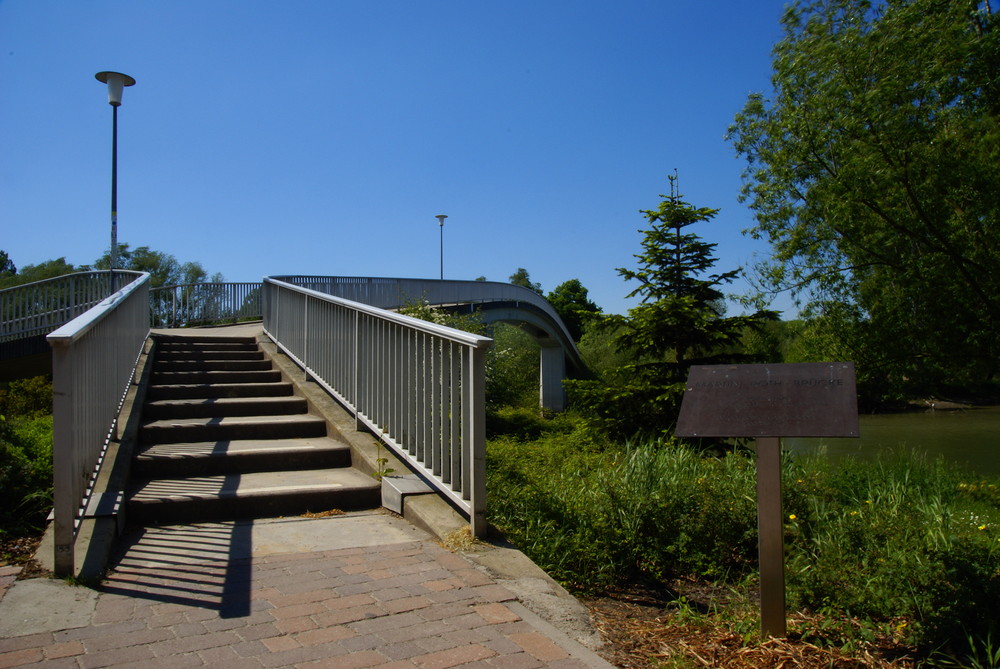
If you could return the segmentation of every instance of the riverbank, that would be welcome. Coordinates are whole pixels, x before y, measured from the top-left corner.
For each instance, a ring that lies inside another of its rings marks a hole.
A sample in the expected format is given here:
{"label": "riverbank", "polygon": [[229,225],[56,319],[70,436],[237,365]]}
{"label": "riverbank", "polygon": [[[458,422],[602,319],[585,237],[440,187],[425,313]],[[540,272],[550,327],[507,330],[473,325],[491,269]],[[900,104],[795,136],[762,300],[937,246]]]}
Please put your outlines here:
{"label": "riverbank", "polygon": [[[663,616],[681,613],[700,625],[734,624],[732,633],[744,636],[757,625],[745,623],[745,602],[752,602],[756,576],[756,503],[753,452],[738,449],[720,457],[704,455],[674,444],[644,444],[618,448],[589,443],[573,432],[545,435],[536,440],[493,439],[487,446],[491,519],[540,566],[579,594],[604,597],[637,584],[674,597],[660,609]],[[997,637],[991,609],[1000,598],[1000,490],[995,479],[975,478],[939,459],[897,452],[867,461],[803,457],[785,459],[783,474],[788,607],[813,625],[799,632],[801,641],[823,648],[853,651],[873,644],[925,654],[955,643],[954,653],[964,652],[966,634]],[[732,594],[731,598],[698,605],[671,585],[680,581],[698,583],[700,589]]]}

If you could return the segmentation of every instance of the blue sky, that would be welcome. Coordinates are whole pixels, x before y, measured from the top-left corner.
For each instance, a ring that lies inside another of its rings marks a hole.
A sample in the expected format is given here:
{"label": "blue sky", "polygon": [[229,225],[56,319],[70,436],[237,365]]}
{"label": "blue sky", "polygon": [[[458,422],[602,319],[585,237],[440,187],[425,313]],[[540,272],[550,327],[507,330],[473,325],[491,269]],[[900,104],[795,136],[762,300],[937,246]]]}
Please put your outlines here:
{"label": "blue sky", "polygon": [[508,0],[504,2],[424,0],[117,0],[0,0],[0,246],[19,267],[63,256],[74,264],[91,263],[109,247],[111,108],[95,72],[112,69],[136,77],[119,110],[118,240],[194,261],[232,281],[258,281],[263,275],[289,273],[437,278],[439,270],[438,214],[448,214],[444,230],[444,278],[505,280],[520,266],[547,291],[577,277],[607,312],[625,312],[629,289],[614,268],[633,265],[645,221],[637,210],[656,207],[676,167],[683,196],[692,204],[722,209],[715,221],[693,230],[716,244],[720,272],[749,264],[769,247],[740,233],[753,222],[748,208],[737,201],[743,165],[723,136],[750,92],[769,90],[771,48],[781,35],[779,20],[786,0]]}

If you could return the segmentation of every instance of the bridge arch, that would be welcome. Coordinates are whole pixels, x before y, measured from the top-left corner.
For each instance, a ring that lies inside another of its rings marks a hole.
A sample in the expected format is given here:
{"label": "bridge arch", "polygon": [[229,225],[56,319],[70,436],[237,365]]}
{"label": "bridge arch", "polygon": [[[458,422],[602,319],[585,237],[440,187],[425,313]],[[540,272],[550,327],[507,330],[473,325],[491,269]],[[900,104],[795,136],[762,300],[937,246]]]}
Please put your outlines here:
{"label": "bridge arch", "polygon": [[566,378],[568,367],[583,372],[585,366],[570,333],[556,311],[544,298],[528,288],[502,282],[365,277],[303,276],[277,276],[272,278],[335,296],[385,309],[397,309],[417,301],[423,301],[430,305],[458,311],[467,306],[479,309],[486,323],[503,321],[520,325],[540,343],[539,403],[544,409],[563,410],[567,404],[562,382]]}

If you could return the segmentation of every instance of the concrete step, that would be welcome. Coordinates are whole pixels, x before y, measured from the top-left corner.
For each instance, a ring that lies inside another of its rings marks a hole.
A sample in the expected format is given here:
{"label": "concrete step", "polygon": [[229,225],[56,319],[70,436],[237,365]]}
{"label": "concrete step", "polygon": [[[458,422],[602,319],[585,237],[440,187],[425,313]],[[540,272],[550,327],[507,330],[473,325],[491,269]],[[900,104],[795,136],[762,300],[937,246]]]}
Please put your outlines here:
{"label": "concrete step", "polygon": [[314,470],[273,472],[137,481],[127,494],[127,512],[130,522],[148,523],[157,522],[183,522],[225,518],[262,518],[325,511],[333,509],[349,510],[379,507],[381,486],[377,480],[352,468]]}
{"label": "concrete step", "polygon": [[155,359],[153,366],[153,373],[164,372],[211,371],[247,371],[270,370],[272,366],[271,361],[264,359],[242,360],[233,359],[175,360],[163,360]]}
{"label": "concrete step", "polygon": [[220,350],[187,349],[183,350],[156,350],[156,362],[202,360],[264,360],[264,353],[258,350]]}
{"label": "concrete step", "polygon": [[259,472],[276,470],[335,468],[351,466],[351,452],[348,444],[326,437],[290,440],[279,439],[263,440],[245,440],[148,445],[136,455],[132,468],[132,476],[140,478],[173,478],[189,476],[213,476],[222,474]]}
{"label": "concrete step", "polygon": [[147,401],[143,409],[143,418],[152,419],[189,418],[304,414],[308,412],[308,406],[305,398],[293,396],[257,397],[178,399]]}
{"label": "concrete step", "polygon": [[194,399],[249,397],[272,397],[293,395],[293,385],[288,382],[273,382],[271,383],[229,383],[207,384],[152,385],[148,388],[146,397],[147,401]]}
{"label": "concrete step", "polygon": [[154,385],[194,385],[217,384],[252,383],[271,383],[281,381],[281,375],[279,371],[273,370],[229,371],[214,371],[152,372],[150,382]]}
{"label": "concrete step", "polygon": [[326,436],[326,422],[321,418],[306,414],[292,415],[276,415],[229,417],[184,418],[157,420],[144,423],[140,429],[140,444],[229,441],[247,439],[293,439]]}
{"label": "concrete step", "polygon": [[188,335],[177,335],[155,334],[151,336],[157,343],[158,347],[163,346],[181,347],[204,346],[231,347],[239,346],[256,348],[256,341],[255,337],[232,336]]}

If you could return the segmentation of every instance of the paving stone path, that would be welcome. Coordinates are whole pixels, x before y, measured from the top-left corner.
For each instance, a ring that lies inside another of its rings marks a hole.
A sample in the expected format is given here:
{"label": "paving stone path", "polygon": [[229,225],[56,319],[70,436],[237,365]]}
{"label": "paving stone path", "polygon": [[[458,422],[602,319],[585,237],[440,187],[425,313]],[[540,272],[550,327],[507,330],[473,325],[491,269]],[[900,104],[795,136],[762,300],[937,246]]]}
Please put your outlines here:
{"label": "paving stone path", "polygon": [[[188,544],[204,544],[198,558],[172,548],[167,534],[154,532],[134,543],[97,590],[88,619],[76,627],[0,637],[0,668],[39,664],[48,667],[214,667],[412,667],[439,668],[461,666],[536,667],[610,667],[603,660],[529,611],[507,590],[459,553],[454,553],[428,539],[320,551],[232,557],[219,548],[228,544],[209,533],[222,531],[210,525],[203,535],[187,535]],[[6,601],[0,601],[0,616],[14,615]],[[81,587],[50,581],[49,586],[80,591]],[[20,581],[6,593],[10,594],[31,581]],[[25,618],[25,630],[34,624]]]}

